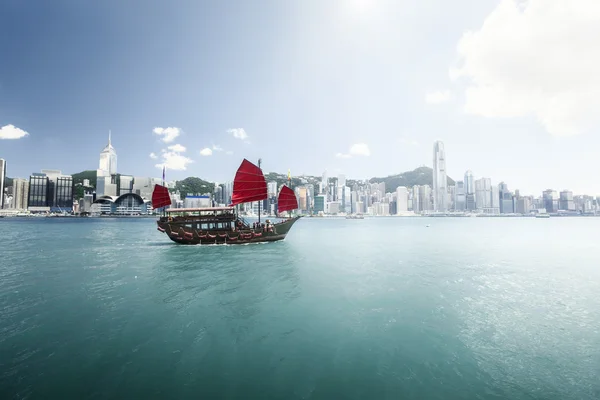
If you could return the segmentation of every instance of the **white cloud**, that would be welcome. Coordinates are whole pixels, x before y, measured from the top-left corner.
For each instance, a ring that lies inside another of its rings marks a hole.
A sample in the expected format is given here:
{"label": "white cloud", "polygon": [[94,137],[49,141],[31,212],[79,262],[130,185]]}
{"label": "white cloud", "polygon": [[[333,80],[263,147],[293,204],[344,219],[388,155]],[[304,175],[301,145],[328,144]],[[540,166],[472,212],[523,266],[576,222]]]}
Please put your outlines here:
{"label": "white cloud", "polygon": [[212,150],[215,151],[221,151],[225,150],[220,146],[218,145],[214,145],[213,143]]}
{"label": "white cloud", "polygon": [[351,146],[349,153],[345,154],[346,153],[338,153],[337,152],[336,157],[341,158],[350,158],[354,156],[370,156],[370,151],[368,147],[365,143],[358,143]]}
{"label": "white cloud", "polygon": [[151,153],[149,154],[151,155],[149,155],[151,159],[156,159],[159,157],[153,152]]}
{"label": "white cloud", "polygon": [[193,160],[178,153],[169,151],[166,151],[162,153],[163,162],[160,164],[156,164],[156,168],[162,169],[164,165],[168,170],[186,170],[189,163],[193,163]]}
{"label": "white cloud", "polygon": [[[162,156],[162,163],[156,165],[156,167],[162,169],[165,165],[166,169],[175,170],[186,170],[188,164],[193,163],[193,160],[181,154],[186,151],[185,147],[179,144],[175,144],[167,147],[167,149],[162,149],[161,158]],[[155,153],[151,153],[151,156]]]}
{"label": "white cloud", "polygon": [[450,100],[451,96],[449,91],[437,91],[435,92],[431,92],[426,94],[425,99],[426,102],[430,104],[438,104],[446,102]]}
{"label": "white cloud", "polygon": [[13,125],[9,124],[4,126],[0,128],[0,140],[5,139],[19,139],[29,135],[29,133],[21,129],[16,127]]}
{"label": "white cloud", "polygon": [[181,153],[186,151],[186,148],[183,146],[179,144],[175,144],[175,145],[168,146],[168,150],[175,152]]}
{"label": "white cloud", "polygon": [[486,18],[480,30],[465,33],[458,43],[459,66],[449,72],[452,79],[467,78],[465,112],[488,117],[512,117],[535,116],[548,132],[558,136],[573,135],[596,127],[600,120],[600,115],[597,111],[600,106],[600,51],[597,39],[600,35],[600,0],[565,1],[561,0],[503,0]]}
{"label": "white cloud", "polygon": [[164,128],[160,127],[156,127],[153,129],[153,133],[157,135],[162,136],[161,140],[166,143],[169,143],[176,139],[180,134],[181,133],[181,129],[176,127],[170,127]]}
{"label": "white cloud", "polygon": [[248,139],[248,136],[246,132],[243,128],[233,128],[228,130],[227,129],[227,133],[231,134],[233,137],[241,140],[244,141]]}
{"label": "white cloud", "polygon": [[212,155],[212,151],[209,147],[205,148],[200,151],[200,155],[205,156],[210,156]]}

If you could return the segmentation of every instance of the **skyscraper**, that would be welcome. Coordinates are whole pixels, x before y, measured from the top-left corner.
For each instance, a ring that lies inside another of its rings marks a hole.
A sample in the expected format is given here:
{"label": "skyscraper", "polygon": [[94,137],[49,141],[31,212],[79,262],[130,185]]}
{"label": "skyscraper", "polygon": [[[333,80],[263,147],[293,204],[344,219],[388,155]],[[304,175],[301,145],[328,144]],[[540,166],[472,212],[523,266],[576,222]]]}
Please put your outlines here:
{"label": "skyscraper", "polygon": [[471,211],[476,209],[475,189],[474,182],[474,178],[470,169],[465,172],[464,181],[465,194],[466,204],[466,210]]}
{"label": "skyscraper", "polygon": [[492,187],[490,178],[482,178],[475,181],[476,205],[478,209],[488,213],[492,206]]}
{"label": "skyscraper", "polygon": [[12,207],[13,209],[22,210],[26,210],[28,206],[28,199],[29,183],[26,179],[15,178],[13,181],[13,194],[14,192]]}
{"label": "skyscraper", "polygon": [[444,212],[448,210],[447,178],[446,171],[446,166],[444,145],[442,141],[437,141],[434,143],[433,158],[433,189],[434,209],[435,211]]}
{"label": "skyscraper", "polygon": [[111,142],[111,134],[109,130],[108,144],[102,151],[100,154],[98,176],[109,176],[113,175],[117,173],[117,156],[116,151]]}
{"label": "skyscraper", "polygon": [[4,206],[4,193],[5,189],[6,169],[6,162],[4,159],[0,159],[0,208],[1,210]]}
{"label": "skyscraper", "polygon": [[397,192],[396,207],[396,214],[398,215],[402,215],[402,214],[407,212],[408,210],[408,190],[407,188],[403,186],[399,186],[396,191]]}
{"label": "skyscraper", "polygon": [[465,186],[464,181],[456,181],[455,198],[455,210],[458,211],[464,211],[466,208],[466,201]]}

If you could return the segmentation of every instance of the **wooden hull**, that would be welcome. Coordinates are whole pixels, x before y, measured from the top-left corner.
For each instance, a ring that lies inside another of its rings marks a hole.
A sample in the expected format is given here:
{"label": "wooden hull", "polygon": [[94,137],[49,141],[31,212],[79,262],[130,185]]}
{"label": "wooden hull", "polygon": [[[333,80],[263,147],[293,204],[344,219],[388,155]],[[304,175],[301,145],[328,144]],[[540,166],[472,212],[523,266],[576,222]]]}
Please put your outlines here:
{"label": "wooden hull", "polygon": [[266,242],[271,242],[283,240],[293,225],[300,217],[294,217],[277,224],[272,224],[272,229],[243,229],[234,231],[230,230],[220,230],[200,231],[196,230],[177,222],[157,221],[158,230],[164,233],[174,242],[179,244],[198,245],[223,244],[244,244]]}

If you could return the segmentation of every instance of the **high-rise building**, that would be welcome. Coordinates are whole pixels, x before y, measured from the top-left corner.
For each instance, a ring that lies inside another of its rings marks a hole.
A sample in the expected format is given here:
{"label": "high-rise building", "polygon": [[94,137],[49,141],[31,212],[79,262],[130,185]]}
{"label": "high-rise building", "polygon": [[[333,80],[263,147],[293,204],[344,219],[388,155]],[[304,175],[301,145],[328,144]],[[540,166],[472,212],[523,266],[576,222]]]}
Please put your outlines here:
{"label": "high-rise building", "polygon": [[278,185],[276,181],[271,181],[267,183],[268,189],[268,196],[271,197],[277,197],[278,191],[277,193],[278,187]]}
{"label": "high-rise building", "polygon": [[500,213],[507,214],[513,213],[515,208],[514,206],[513,195],[509,190],[507,183],[502,182],[498,185],[499,193],[499,199]]}
{"label": "high-rise building", "polygon": [[407,212],[408,210],[408,190],[407,188],[403,186],[399,186],[396,191],[396,214],[398,215],[402,215],[402,214]]}
{"label": "high-rise building", "polygon": [[346,186],[346,176],[343,174],[339,174],[338,177],[338,187],[342,187]]}
{"label": "high-rise building", "polygon": [[444,212],[448,210],[448,203],[447,199],[448,197],[446,167],[444,144],[440,141],[436,141],[434,144],[433,155],[433,191],[434,209],[435,211]]}
{"label": "high-rise building", "polygon": [[500,213],[500,203],[499,186],[497,185],[492,185],[491,198],[491,205],[494,214]]}
{"label": "high-rise building", "polygon": [[117,156],[116,151],[111,142],[111,134],[109,130],[108,145],[100,152],[99,167],[98,176],[110,176],[117,173]]}
{"label": "high-rise building", "polygon": [[474,178],[471,170],[467,170],[464,177],[465,193],[465,206],[467,211],[472,211],[476,209],[476,204]]}
{"label": "high-rise building", "polygon": [[515,212],[519,214],[529,214],[531,210],[532,206],[532,198],[528,196],[523,196],[525,197],[519,197],[516,202],[516,208]]}
{"label": "high-rise building", "polygon": [[44,174],[40,173],[35,173],[30,176],[29,182],[28,199],[28,208],[32,211],[49,211],[48,193],[49,191],[49,181],[48,177]]}
{"label": "high-rise building", "polygon": [[476,203],[477,209],[487,212],[492,208],[492,197],[491,178],[482,178],[475,181]]}
{"label": "high-rise building", "polygon": [[41,173],[35,173],[30,176],[28,195],[28,208],[32,211],[47,211],[70,212],[73,210],[73,180],[71,176],[62,174],[61,170],[42,170]]}
{"label": "high-rise building", "polygon": [[544,207],[548,213],[554,213],[558,211],[558,207],[559,199],[558,195],[556,191],[551,189],[548,189],[543,192],[543,203]]}
{"label": "high-rise building", "polygon": [[466,208],[466,201],[465,186],[464,181],[460,180],[462,181],[456,181],[455,184],[456,188],[455,189],[455,198],[454,202],[455,206],[455,211],[464,211]]}
{"label": "high-rise building", "polygon": [[559,196],[559,210],[568,211],[575,211],[575,204],[573,198],[573,193],[570,191],[564,190],[566,191],[561,191]]}
{"label": "high-rise building", "polygon": [[454,185],[450,185],[452,186],[448,186],[447,200],[448,208],[449,211],[455,211],[455,206],[456,190],[456,186]]}
{"label": "high-rise building", "polygon": [[0,208],[1,210],[4,206],[5,186],[6,174],[6,162],[4,159],[0,159]]}
{"label": "high-rise building", "polygon": [[28,205],[29,182],[25,179],[15,178],[13,181],[13,194],[14,192],[12,207],[13,209],[22,210],[26,210]]}

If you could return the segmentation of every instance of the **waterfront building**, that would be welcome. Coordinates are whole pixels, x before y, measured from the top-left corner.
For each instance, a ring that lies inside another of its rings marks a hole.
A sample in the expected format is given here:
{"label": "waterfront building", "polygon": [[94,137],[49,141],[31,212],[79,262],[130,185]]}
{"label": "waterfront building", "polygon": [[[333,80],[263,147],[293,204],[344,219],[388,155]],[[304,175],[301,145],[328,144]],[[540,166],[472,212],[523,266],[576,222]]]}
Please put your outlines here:
{"label": "waterfront building", "polygon": [[446,165],[444,145],[442,141],[437,141],[434,143],[433,158],[433,195],[434,211],[444,212],[448,210],[447,195],[447,182]]}
{"label": "waterfront building", "polygon": [[314,206],[314,212],[317,213],[321,212],[325,213],[325,203],[326,203],[324,195],[317,195],[316,197],[315,195]]}
{"label": "waterfront building", "polygon": [[333,215],[340,213],[340,203],[336,201],[333,201],[328,203],[328,208],[327,213],[331,214],[335,214]]}
{"label": "waterfront building", "polygon": [[555,190],[549,189],[544,191],[542,196],[544,208],[545,208],[547,213],[556,213],[558,210],[559,199],[558,194]]}
{"label": "waterfront building", "polygon": [[18,210],[26,210],[28,205],[29,182],[27,180],[19,178],[15,178],[13,181],[13,195],[12,208]]}
{"label": "waterfront building", "polygon": [[464,181],[460,180],[462,181],[456,181],[455,184],[455,192],[454,207],[455,211],[463,212],[466,208],[466,198]]}
{"label": "waterfront building", "polygon": [[560,192],[559,199],[559,210],[564,211],[574,212],[575,210],[575,204],[573,198],[573,193],[570,191],[565,190]]}
{"label": "waterfront building", "polygon": [[408,212],[408,190],[407,188],[403,186],[399,186],[396,190],[396,215],[401,215],[407,212]]}
{"label": "waterfront building", "polygon": [[515,202],[513,199],[513,194],[509,191],[507,183],[501,182],[498,186],[499,190],[500,208],[500,213],[507,214],[515,212],[515,208],[514,206]]}
{"label": "waterfront building", "polygon": [[471,170],[467,170],[464,177],[465,203],[465,209],[468,211],[473,211],[477,209],[476,203],[475,192],[474,177]]}
{"label": "waterfront building", "polygon": [[448,209],[450,211],[455,211],[455,207],[456,189],[456,185],[452,185],[448,187],[447,199]]}
{"label": "waterfront building", "polygon": [[482,210],[487,213],[492,207],[491,200],[492,202],[491,178],[482,178],[475,181],[475,189],[476,197],[475,195],[476,203],[476,207],[478,210]]}
{"label": "waterfront building", "polygon": [[500,197],[499,186],[497,185],[492,185],[491,190],[491,200],[492,214],[496,214],[500,213]]}
{"label": "waterfront building", "polygon": [[28,203],[27,207],[30,211],[37,212],[73,212],[73,180],[71,175],[63,175],[60,170],[41,170],[41,173],[35,173],[30,176],[28,194]]}
{"label": "waterfront building", "polygon": [[84,210],[93,214],[118,215],[141,215],[150,213],[151,209],[151,202],[143,199],[138,195],[134,193],[127,193],[120,196],[104,196],[97,198],[92,204],[89,210],[88,209]]}
{"label": "waterfront building", "polygon": [[529,196],[522,196],[524,197],[519,197],[516,201],[516,208],[515,212],[519,214],[528,214],[531,212],[533,203],[533,199]]}

